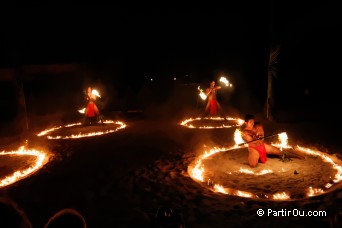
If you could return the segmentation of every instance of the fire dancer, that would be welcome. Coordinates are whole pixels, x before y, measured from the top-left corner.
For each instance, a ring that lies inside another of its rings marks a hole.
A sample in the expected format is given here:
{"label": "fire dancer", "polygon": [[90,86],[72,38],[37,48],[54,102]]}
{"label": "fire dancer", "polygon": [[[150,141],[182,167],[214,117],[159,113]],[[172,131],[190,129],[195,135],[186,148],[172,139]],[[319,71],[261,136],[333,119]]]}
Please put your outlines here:
{"label": "fire dancer", "polygon": [[209,88],[206,89],[207,102],[204,113],[203,114],[202,119],[204,119],[208,114],[209,113],[212,115],[216,115],[218,111],[219,113],[224,119],[225,120],[227,120],[223,112],[222,108],[220,104],[217,100],[217,95],[216,97],[217,90],[221,90],[221,86],[215,86],[215,81],[213,80],[210,84]]}
{"label": "fire dancer", "polygon": [[86,106],[91,99],[95,100],[96,98],[97,97],[93,94],[92,93],[93,89],[92,91],[92,87],[88,87],[86,92],[85,95]]}
{"label": "fire dancer", "polygon": [[96,98],[96,97],[93,93],[93,91],[91,87],[88,87],[87,91],[86,100],[87,101],[86,108],[84,114],[84,119],[83,123],[86,125],[91,125],[97,123],[99,119],[103,124],[103,118],[95,102]]}
{"label": "fire dancer", "polygon": [[93,99],[89,99],[91,100],[89,101],[85,111],[84,122],[85,125],[91,125],[96,123],[97,122],[97,117],[101,116],[100,115],[100,113]]}
{"label": "fire dancer", "polygon": [[254,116],[250,114],[246,114],[245,119],[244,128],[241,134],[242,138],[247,142],[249,142],[248,145],[249,156],[248,157],[249,164],[252,168],[257,166],[258,162],[266,163],[267,159],[267,154],[277,155],[283,158],[283,151],[276,147],[271,145],[264,142],[264,132],[263,125],[259,122],[255,122]]}

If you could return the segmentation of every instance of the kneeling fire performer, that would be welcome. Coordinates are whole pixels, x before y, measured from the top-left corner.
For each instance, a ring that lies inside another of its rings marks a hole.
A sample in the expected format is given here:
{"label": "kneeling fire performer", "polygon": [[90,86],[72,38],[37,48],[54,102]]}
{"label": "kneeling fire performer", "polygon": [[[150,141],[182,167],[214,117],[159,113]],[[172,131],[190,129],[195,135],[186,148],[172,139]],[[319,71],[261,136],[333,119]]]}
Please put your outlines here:
{"label": "kneeling fire performer", "polygon": [[267,154],[279,155],[278,156],[283,158],[284,153],[278,148],[264,142],[264,130],[262,124],[254,121],[254,116],[250,114],[246,114],[245,119],[244,128],[241,135],[244,140],[248,143],[248,149],[249,153],[248,160],[250,167],[256,167],[259,162],[266,163],[267,159]]}

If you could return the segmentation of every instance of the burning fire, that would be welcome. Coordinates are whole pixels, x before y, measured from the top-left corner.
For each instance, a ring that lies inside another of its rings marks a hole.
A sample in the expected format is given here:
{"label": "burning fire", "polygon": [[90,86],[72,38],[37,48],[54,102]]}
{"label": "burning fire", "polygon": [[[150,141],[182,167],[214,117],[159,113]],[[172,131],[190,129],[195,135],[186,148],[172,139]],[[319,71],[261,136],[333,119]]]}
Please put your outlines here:
{"label": "burning fire", "polygon": [[234,133],[234,140],[237,146],[238,145],[244,143],[245,143],[245,142],[242,137],[241,132],[239,129],[236,129]]}
{"label": "burning fire", "polygon": [[14,183],[28,176],[39,169],[47,163],[49,156],[47,153],[34,149],[27,149],[23,146],[21,146],[18,150],[14,151],[4,151],[0,152],[0,155],[21,156],[35,156],[37,159],[35,163],[31,166],[28,168],[16,171],[12,174],[3,178],[4,179],[0,179],[0,187],[4,187]]}
{"label": "burning fire", "polygon": [[[235,130],[234,138],[236,145],[228,148],[220,148],[214,147],[208,151],[206,150],[191,164],[195,164],[189,166],[188,170],[189,176],[195,180],[203,183],[207,183],[207,186],[211,188],[214,192],[250,198],[262,198],[276,200],[291,200],[291,193],[282,192],[274,194],[265,194],[261,196],[251,193],[252,192],[241,191],[237,189],[227,188],[223,186],[219,183],[215,183],[211,180],[206,180],[204,175],[207,170],[204,166],[204,160],[215,154],[219,152],[226,152],[230,150],[236,149],[241,147],[237,146],[241,143],[240,139],[241,133],[239,130]],[[333,158],[327,154],[316,150],[313,150],[299,146],[297,146],[296,149],[304,153],[305,153],[321,157],[323,161],[331,164],[332,168],[336,170],[336,173],[332,180],[333,183],[328,183],[324,185],[324,188],[317,188],[309,187],[306,191],[306,196],[310,197],[322,194],[334,184],[342,181],[342,166],[335,163]],[[271,144],[281,148],[293,148],[287,144],[288,140],[287,135],[284,131],[283,133],[280,133],[278,138],[281,142],[278,144]],[[242,173],[254,175],[262,175],[270,173],[273,173],[273,170],[262,170],[258,172],[240,167],[239,172]],[[225,172],[228,174],[232,174],[232,172]]]}
{"label": "burning fire", "polygon": [[[191,122],[196,121],[202,120],[201,119],[201,117],[197,117],[195,118],[191,118],[183,120],[180,124],[181,125],[190,128],[210,129],[217,128],[229,128],[242,125],[244,121],[243,120],[238,118],[226,117],[227,120],[234,122],[236,122],[236,124],[232,125],[227,125],[223,124],[220,126],[204,126],[196,127],[191,124]],[[223,121],[224,119],[225,118],[217,117],[210,117],[204,119],[209,119],[215,121]]]}
{"label": "burning fire", "polygon": [[101,98],[101,97],[98,91],[94,89],[93,88],[91,95],[97,97]]}
{"label": "burning fire", "polygon": [[226,86],[228,87],[232,87],[232,84],[230,83],[229,82],[226,78],[227,77],[223,77],[223,76],[218,80],[221,82]]}
{"label": "burning fire", "polygon": [[37,136],[42,136],[47,135],[48,140],[49,139],[71,139],[78,138],[96,136],[111,133],[117,131],[126,127],[127,125],[124,123],[120,121],[117,121],[115,122],[111,120],[107,120],[102,123],[107,124],[115,124],[119,125],[117,128],[109,130],[101,131],[86,133],[73,134],[68,136],[52,136],[48,135],[47,134],[59,129],[63,128],[70,127],[78,125],[82,125],[82,122],[70,124],[62,126],[54,127],[50,129],[45,130],[37,134]]}
{"label": "burning fire", "polygon": [[207,97],[205,93],[202,91],[204,90],[199,87],[201,86],[198,86],[198,90],[200,91],[199,95],[203,101],[204,100],[207,98]]}
{"label": "burning fire", "polygon": [[80,112],[82,114],[84,114],[86,109],[87,108],[84,108],[77,111]]}

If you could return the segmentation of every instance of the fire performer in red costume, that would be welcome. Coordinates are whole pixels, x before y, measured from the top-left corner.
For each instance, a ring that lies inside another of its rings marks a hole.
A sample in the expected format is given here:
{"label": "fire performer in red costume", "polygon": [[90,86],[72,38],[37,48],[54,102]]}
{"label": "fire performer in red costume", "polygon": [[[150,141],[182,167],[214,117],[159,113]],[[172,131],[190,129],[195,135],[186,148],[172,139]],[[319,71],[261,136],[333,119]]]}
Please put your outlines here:
{"label": "fire performer in red costume", "polygon": [[244,128],[241,133],[242,138],[247,142],[249,142],[248,145],[249,156],[248,157],[249,164],[252,168],[257,166],[258,162],[266,163],[267,159],[267,154],[277,155],[283,157],[284,153],[278,148],[264,142],[264,130],[262,124],[259,122],[255,122],[254,116],[250,114],[246,114],[245,119]]}
{"label": "fire performer in red costume", "polygon": [[85,111],[84,119],[83,123],[86,125],[92,125],[97,123],[99,119],[103,124],[103,119],[97,106],[95,102],[96,98],[97,97],[93,94],[92,93],[92,88],[90,87],[88,87],[87,91],[87,95],[86,97],[87,103]]}
{"label": "fire performer in red costume", "polygon": [[220,104],[217,100],[217,95],[216,97],[217,90],[221,90],[221,86],[215,86],[215,81],[212,81],[210,84],[209,88],[206,89],[207,102],[204,113],[202,117],[203,120],[208,114],[215,115],[219,112],[220,116],[226,120],[227,120],[223,112],[222,108]]}

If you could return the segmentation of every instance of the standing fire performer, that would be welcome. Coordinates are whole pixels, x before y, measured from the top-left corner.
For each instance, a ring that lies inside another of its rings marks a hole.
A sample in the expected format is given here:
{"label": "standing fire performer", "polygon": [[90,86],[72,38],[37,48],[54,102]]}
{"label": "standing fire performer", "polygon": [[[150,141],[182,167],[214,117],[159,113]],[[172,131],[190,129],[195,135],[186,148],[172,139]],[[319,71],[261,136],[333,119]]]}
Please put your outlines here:
{"label": "standing fire performer", "polygon": [[209,113],[212,115],[216,115],[218,111],[220,115],[222,117],[227,121],[227,120],[223,112],[222,108],[220,104],[217,100],[217,95],[216,97],[217,90],[221,90],[221,86],[215,86],[215,81],[212,81],[210,84],[209,88],[207,88],[205,93],[207,97],[207,102],[204,113],[203,114],[201,119],[204,119],[208,114]]}
{"label": "standing fire performer", "polygon": [[86,92],[85,93],[85,103],[87,106],[88,102],[92,99],[91,98],[94,100],[96,100],[96,96],[91,92],[93,91],[91,87],[88,87]]}
{"label": "standing fire performer", "polygon": [[96,93],[94,93],[94,90],[90,87],[88,87],[86,95],[86,107],[84,113],[84,117],[83,124],[87,125],[91,125],[95,124],[100,120],[103,125],[103,118],[95,102],[96,100]]}
{"label": "standing fire performer", "polygon": [[242,138],[248,143],[248,149],[249,153],[248,160],[250,167],[256,167],[260,161],[262,163],[266,163],[267,159],[267,154],[271,154],[276,155],[283,157],[284,153],[283,151],[276,147],[271,145],[264,142],[264,132],[263,125],[259,122],[255,122],[254,116],[250,114],[246,114],[245,118],[245,122],[241,134]]}

